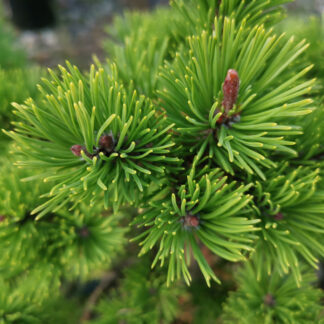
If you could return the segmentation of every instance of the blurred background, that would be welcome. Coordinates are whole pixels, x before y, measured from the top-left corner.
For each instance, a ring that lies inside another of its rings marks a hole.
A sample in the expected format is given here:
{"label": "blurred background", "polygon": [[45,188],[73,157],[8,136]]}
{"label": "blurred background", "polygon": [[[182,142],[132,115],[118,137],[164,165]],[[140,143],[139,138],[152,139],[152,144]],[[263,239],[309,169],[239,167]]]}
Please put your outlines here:
{"label": "blurred background", "polygon": [[[114,16],[126,9],[133,9],[148,10],[158,5],[166,5],[169,0],[2,0],[2,18],[14,26],[14,31],[20,45],[27,54],[28,59],[40,65],[52,67],[63,63],[67,59],[83,68],[87,68],[92,59],[92,55],[96,54],[100,59],[105,58],[102,46],[103,41],[106,37],[107,26]],[[288,6],[291,13],[307,15],[321,15],[324,10],[324,0],[298,0]]]}
{"label": "blurred background", "polygon": [[63,63],[67,59],[81,67],[87,67],[94,52],[100,59],[104,56],[102,48],[102,42],[105,37],[105,28],[111,21],[113,16],[121,12],[125,9],[136,9],[147,10],[159,4],[166,4],[168,0],[0,0],[2,3],[3,15],[6,20],[13,25],[16,33],[18,37],[18,41],[27,53],[28,58],[41,65],[48,66],[55,66],[60,63]]}

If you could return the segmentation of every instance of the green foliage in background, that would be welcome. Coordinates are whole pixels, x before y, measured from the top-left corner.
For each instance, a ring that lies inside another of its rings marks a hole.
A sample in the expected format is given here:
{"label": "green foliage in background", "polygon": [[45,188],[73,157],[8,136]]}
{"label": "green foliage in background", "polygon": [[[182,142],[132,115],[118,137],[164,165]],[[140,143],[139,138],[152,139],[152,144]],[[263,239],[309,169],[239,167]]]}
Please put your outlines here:
{"label": "green foliage in background", "polygon": [[4,9],[2,3],[0,3],[0,63],[0,68],[12,68],[23,67],[27,62],[27,56],[22,47],[19,43],[16,37],[15,32],[12,26],[8,22],[4,14]]}
{"label": "green foliage in background", "polygon": [[179,15],[169,8],[159,8],[152,13],[140,12],[126,12],[123,17],[116,16],[113,26],[108,26],[107,30],[109,37],[104,45],[106,52],[117,65],[120,79],[127,85],[133,86],[142,94],[153,96],[156,89],[159,69],[165,59],[173,56],[178,44],[182,39],[182,35],[178,35],[178,31],[175,27],[173,21],[179,21]]}
{"label": "green foliage in background", "polygon": [[307,271],[302,264],[300,267],[302,273],[303,271],[303,284],[297,289],[293,277],[286,275],[282,275],[275,268],[270,276],[266,266],[262,270],[259,278],[256,282],[256,277],[259,275],[254,262],[249,262],[237,273],[236,277],[239,287],[237,291],[231,293],[224,307],[224,313],[223,315],[224,323],[236,323],[240,324],[261,323],[274,323],[278,324],[285,323],[303,323],[307,324],[316,323],[323,323],[323,318],[320,313],[322,309],[319,303],[323,295],[322,291],[313,287],[316,277],[313,272]]}
{"label": "green foliage in background", "polygon": [[[31,96],[37,98],[38,94],[36,85],[43,73],[41,68],[30,66],[27,67],[27,55],[19,43],[17,36],[12,26],[10,25],[5,16],[3,7],[1,2],[0,7],[0,127],[7,129],[11,127],[9,123],[14,120],[13,116],[11,102],[16,101],[23,102],[27,97]],[[4,155],[7,151],[8,137],[1,135],[0,136],[0,155]]]}
{"label": "green foliage in background", "polygon": [[32,68],[17,69],[0,69],[0,123],[3,128],[10,128],[9,122],[14,120],[12,102],[22,102],[29,97],[32,97],[36,99],[39,95],[37,88],[37,84],[45,73],[40,67],[30,67]]}
{"label": "green foliage in background", "polygon": [[149,259],[141,260],[139,264],[131,267],[125,271],[125,275],[120,284],[117,290],[113,291],[108,298],[102,299],[96,310],[98,314],[98,319],[92,322],[96,324],[112,324],[124,321],[130,324],[139,324],[150,323],[157,324],[162,323],[164,324],[173,322],[179,310],[178,299],[180,295],[184,293],[183,287],[179,286],[172,289],[166,287],[165,280],[163,273],[154,273],[153,275],[149,269]]}
{"label": "green foliage in background", "polygon": [[18,266],[28,268],[35,265],[41,259],[58,267],[57,272],[62,271],[66,276],[86,278],[94,270],[99,269],[103,265],[107,266],[115,253],[121,251],[123,244],[125,229],[118,227],[118,216],[113,217],[108,214],[101,214],[102,207],[98,206],[91,208],[83,204],[72,214],[64,209],[57,214],[51,214],[37,222],[31,211],[45,198],[38,198],[50,188],[48,183],[37,181],[25,181],[35,176],[35,170],[32,172],[12,167],[12,160],[1,163],[0,192],[0,198],[2,202],[0,209],[1,218],[0,229],[1,253],[0,270],[8,275],[8,267],[16,271]]}
{"label": "green foliage in background", "polygon": [[49,294],[53,299],[58,298],[59,288],[59,284],[58,277],[53,274],[53,269],[39,265],[37,269],[29,270],[13,282],[10,282],[1,278],[0,281],[1,288],[0,295],[0,323],[7,324],[13,324],[17,323],[26,324],[40,324],[45,322],[46,314],[42,312]]}
{"label": "green foliage in background", "polygon": [[289,35],[293,35],[296,39],[301,40],[305,39],[310,45],[308,50],[304,52],[300,59],[303,64],[313,64],[314,66],[310,73],[317,80],[312,90],[313,97],[317,102],[317,107],[315,112],[309,116],[300,120],[300,123],[304,130],[304,134],[297,142],[298,147],[304,160],[307,160],[311,158],[323,160],[324,147],[322,138],[324,134],[321,123],[324,117],[324,62],[323,58],[324,54],[324,17],[313,16],[309,17],[293,16],[288,19],[283,21],[278,27],[279,30],[286,31]]}

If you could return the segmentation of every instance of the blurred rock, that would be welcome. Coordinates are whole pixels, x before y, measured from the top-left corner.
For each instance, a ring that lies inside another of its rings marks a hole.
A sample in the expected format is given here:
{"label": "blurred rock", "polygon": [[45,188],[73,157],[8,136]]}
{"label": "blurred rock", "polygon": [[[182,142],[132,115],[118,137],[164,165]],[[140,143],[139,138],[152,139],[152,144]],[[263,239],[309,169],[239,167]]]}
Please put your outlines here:
{"label": "blurred rock", "polygon": [[39,30],[37,29],[47,28],[55,24],[55,16],[53,8],[53,0],[9,0],[9,4],[11,11],[13,21],[17,27],[24,30],[28,29],[32,29]]}
{"label": "blurred rock", "polygon": [[288,5],[288,7],[290,10],[294,10],[305,14],[314,14],[318,13],[323,12],[324,0],[295,0],[294,2]]}
{"label": "blurred rock", "polygon": [[324,0],[317,0],[316,3],[317,9],[320,14],[324,14]]}

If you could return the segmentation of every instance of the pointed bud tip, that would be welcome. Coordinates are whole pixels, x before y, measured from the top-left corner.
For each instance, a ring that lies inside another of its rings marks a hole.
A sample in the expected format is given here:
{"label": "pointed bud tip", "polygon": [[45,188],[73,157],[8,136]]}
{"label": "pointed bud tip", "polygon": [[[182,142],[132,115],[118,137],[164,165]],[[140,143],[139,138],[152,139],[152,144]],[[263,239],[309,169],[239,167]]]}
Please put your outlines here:
{"label": "pointed bud tip", "polygon": [[225,109],[226,114],[227,113],[232,109],[235,104],[237,100],[240,84],[240,80],[239,75],[237,71],[233,69],[229,69],[226,76],[223,86],[223,96],[224,96],[222,104]]}

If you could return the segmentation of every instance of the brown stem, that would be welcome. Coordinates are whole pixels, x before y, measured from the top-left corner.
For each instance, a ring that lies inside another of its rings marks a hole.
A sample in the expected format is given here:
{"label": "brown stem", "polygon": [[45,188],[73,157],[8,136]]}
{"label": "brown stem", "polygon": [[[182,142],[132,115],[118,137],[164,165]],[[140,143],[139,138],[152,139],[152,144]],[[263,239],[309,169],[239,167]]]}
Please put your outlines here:
{"label": "brown stem", "polygon": [[81,318],[80,322],[83,323],[89,320],[91,316],[91,313],[97,301],[105,289],[106,288],[117,278],[117,273],[115,272],[107,272],[102,278],[99,284],[90,296],[87,301],[85,305],[83,314]]}

